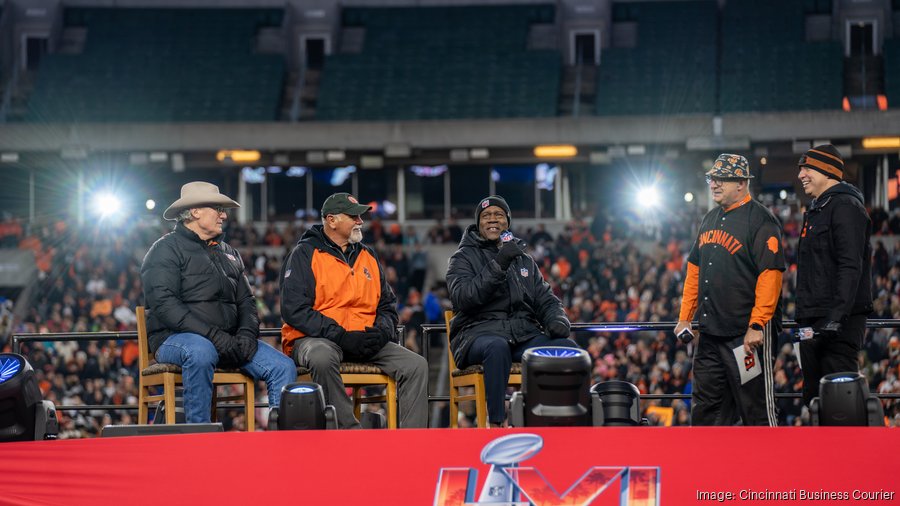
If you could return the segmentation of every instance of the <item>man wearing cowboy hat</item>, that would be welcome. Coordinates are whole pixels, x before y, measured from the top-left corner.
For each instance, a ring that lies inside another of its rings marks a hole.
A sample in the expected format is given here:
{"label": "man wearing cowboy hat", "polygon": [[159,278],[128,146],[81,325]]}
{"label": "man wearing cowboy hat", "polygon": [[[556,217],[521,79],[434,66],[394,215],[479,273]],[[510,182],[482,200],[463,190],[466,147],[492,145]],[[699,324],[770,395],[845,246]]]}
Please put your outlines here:
{"label": "man wearing cowboy hat", "polygon": [[691,321],[695,316],[699,322],[700,336],[693,360],[692,425],[734,425],[739,418],[744,425],[776,425],[772,363],[773,357],[772,346],[780,324],[780,295],[785,264],[781,240],[781,224],[769,210],[751,198],[749,191],[750,169],[748,161],[741,155],[721,154],[705,176],[716,206],[702,220],[697,238],[689,254],[679,319],[674,333],[685,342],[692,339]]}
{"label": "man wearing cowboy hat", "polygon": [[217,186],[204,182],[190,182],[181,187],[181,196],[164,213],[164,219],[176,221],[175,229],[155,242],[144,257],[141,272],[146,307],[149,348],[159,362],[175,364],[182,368],[185,417],[187,423],[210,423],[213,373],[216,368],[238,368],[246,375],[266,381],[270,407],[278,408],[281,387],[296,380],[296,368],[289,359],[265,343],[258,341],[259,323],[256,306],[240,254],[235,249],[223,242],[223,223],[227,217],[226,209],[241,207],[237,202],[220,193]]}

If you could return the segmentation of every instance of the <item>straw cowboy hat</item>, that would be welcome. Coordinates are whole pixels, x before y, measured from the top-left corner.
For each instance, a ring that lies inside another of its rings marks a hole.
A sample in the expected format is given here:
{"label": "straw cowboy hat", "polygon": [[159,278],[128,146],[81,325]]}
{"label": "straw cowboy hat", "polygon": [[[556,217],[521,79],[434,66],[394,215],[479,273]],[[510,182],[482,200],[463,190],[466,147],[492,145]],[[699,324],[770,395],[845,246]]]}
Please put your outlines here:
{"label": "straw cowboy hat", "polygon": [[239,208],[240,204],[219,192],[219,187],[210,183],[197,181],[188,183],[182,186],[181,191],[181,197],[170,205],[165,211],[163,217],[167,220],[175,220],[180,211],[192,208],[212,206],[221,206],[224,208]]}

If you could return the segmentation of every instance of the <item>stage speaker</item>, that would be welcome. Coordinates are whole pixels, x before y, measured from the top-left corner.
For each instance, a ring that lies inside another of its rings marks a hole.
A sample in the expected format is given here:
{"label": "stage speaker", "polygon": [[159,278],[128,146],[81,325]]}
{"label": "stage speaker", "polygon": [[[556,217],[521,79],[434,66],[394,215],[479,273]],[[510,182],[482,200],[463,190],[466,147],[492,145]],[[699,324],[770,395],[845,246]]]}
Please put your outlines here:
{"label": "stage speaker", "polygon": [[819,388],[819,397],[814,398],[810,404],[811,423],[815,426],[884,426],[884,414],[880,400],[876,397],[870,396],[867,382],[863,375],[857,372],[841,372],[827,375],[821,378]]}
{"label": "stage speaker", "polygon": [[0,353],[0,442],[56,439],[58,428],[55,408],[51,401],[44,401],[35,377],[33,368],[22,355],[9,353]]}
{"label": "stage speaker", "polygon": [[282,386],[280,409],[270,411],[269,428],[280,430],[306,430],[337,429],[335,410],[333,406],[325,404],[324,394],[320,385],[313,382],[298,382]]}
{"label": "stage speaker", "polygon": [[547,346],[527,349],[522,357],[522,388],[512,396],[510,411],[510,425],[519,427],[558,426],[588,426],[592,425],[590,391],[591,363],[589,354],[584,350],[576,348]]}
{"label": "stage speaker", "polygon": [[156,425],[108,425],[103,427],[101,431],[101,437],[145,436],[179,434],[186,434],[207,433],[224,432],[222,423],[184,423],[168,425],[164,424]]}
{"label": "stage speaker", "polygon": [[616,380],[611,380],[596,384],[590,389],[593,395],[595,413],[600,412],[594,418],[599,422],[594,425],[611,426],[637,426],[643,423],[640,413],[640,392],[636,386],[628,382]]}

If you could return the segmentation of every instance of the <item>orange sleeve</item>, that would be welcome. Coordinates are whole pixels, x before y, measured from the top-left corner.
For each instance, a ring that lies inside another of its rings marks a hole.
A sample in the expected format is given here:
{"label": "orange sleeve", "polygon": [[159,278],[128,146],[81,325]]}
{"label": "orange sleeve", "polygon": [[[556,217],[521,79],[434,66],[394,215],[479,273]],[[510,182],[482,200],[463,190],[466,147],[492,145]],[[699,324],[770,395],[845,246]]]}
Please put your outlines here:
{"label": "orange sleeve", "polygon": [[755,304],[751,312],[750,324],[755,323],[763,326],[771,320],[774,314],[782,288],[782,279],[783,275],[780,270],[772,269],[767,269],[760,274],[758,278],[755,293]]}
{"label": "orange sleeve", "polygon": [[699,266],[688,261],[686,274],[683,287],[683,291],[679,319],[681,321],[691,321],[697,308],[699,281]]}

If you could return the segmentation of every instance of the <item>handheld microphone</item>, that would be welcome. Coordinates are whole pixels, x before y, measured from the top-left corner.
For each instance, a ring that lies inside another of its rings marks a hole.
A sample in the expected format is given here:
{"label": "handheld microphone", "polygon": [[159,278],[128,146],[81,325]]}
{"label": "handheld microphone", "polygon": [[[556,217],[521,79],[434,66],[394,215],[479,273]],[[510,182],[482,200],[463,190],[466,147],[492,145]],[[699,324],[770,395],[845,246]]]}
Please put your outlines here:
{"label": "handheld microphone", "polygon": [[511,242],[514,238],[514,236],[511,231],[507,229],[503,231],[500,235],[500,239],[502,243]]}
{"label": "handheld microphone", "polygon": [[690,328],[685,328],[677,337],[680,341],[686,344],[690,343],[694,339],[694,335]]}

